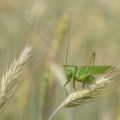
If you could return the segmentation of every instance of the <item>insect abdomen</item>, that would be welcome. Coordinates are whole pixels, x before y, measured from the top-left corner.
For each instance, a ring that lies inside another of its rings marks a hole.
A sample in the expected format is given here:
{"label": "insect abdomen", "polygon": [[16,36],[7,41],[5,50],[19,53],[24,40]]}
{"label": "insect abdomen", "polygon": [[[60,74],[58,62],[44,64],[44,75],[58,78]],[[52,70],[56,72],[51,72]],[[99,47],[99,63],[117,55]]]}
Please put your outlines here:
{"label": "insect abdomen", "polygon": [[81,83],[87,84],[91,83],[92,84],[94,79],[96,79],[94,77],[89,74],[88,75],[82,76],[81,75],[78,79],[76,76],[76,80],[79,82],[83,82]]}

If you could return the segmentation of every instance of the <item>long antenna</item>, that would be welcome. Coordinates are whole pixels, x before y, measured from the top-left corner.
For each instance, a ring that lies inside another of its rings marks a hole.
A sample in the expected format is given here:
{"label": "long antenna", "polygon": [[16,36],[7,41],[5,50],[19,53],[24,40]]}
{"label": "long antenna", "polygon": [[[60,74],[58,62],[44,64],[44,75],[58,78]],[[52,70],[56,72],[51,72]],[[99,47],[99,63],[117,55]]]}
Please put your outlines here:
{"label": "long antenna", "polygon": [[68,52],[69,44],[69,40],[70,28],[70,15],[72,14],[71,12],[69,16],[69,20],[68,31],[68,42],[67,51],[66,60],[66,64],[67,66],[67,62]]}
{"label": "long antenna", "polygon": [[44,37],[33,28],[26,22],[38,35],[39,33],[39,35],[47,44],[55,53],[61,62],[64,68],[65,68],[65,67],[62,60],[61,59],[57,53],[47,41]]}

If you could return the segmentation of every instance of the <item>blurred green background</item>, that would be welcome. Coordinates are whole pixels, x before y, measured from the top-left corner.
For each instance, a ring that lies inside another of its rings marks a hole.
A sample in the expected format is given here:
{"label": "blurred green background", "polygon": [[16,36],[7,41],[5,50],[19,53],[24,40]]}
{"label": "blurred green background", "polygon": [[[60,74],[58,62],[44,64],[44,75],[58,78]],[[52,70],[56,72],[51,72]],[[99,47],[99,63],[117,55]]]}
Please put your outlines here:
{"label": "blurred green background", "polygon": [[[7,58],[8,65],[11,61],[15,51],[18,55],[22,49],[22,43],[17,47],[19,41],[20,35],[23,42],[25,33],[27,37],[29,39],[33,37],[32,43],[38,36],[36,32],[39,28],[39,31],[42,35],[56,51],[61,59],[66,65],[66,59],[68,43],[68,32],[69,34],[69,54],[67,58],[67,64],[79,66],[86,65],[89,63],[93,50],[96,54],[95,65],[113,65],[120,60],[120,17],[120,0],[68,0],[48,0],[44,1],[36,0],[0,0],[0,53],[1,57],[0,58],[1,77],[2,77],[4,65],[3,64]],[[63,87],[66,81],[64,70],[60,61],[55,53],[49,46],[42,42],[39,42],[34,49],[34,53],[35,58],[30,65],[30,67],[20,79],[25,79],[19,89],[13,97],[1,118],[1,120],[47,120],[53,112],[63,101],[66,97]],[[117,92],[105,98],[73,108],[61,109],[51,120],[115,120],[116,118],[118,103],[118,90]],[[66,87],[69,93],[73,91],[72,82]],[[25,32],[29,31],[30,26],[36,30],[33,30],[33,35],[29,34]],[[9,55],[9,59],[6,55],[6,50],[8,50],[8,46],[10,46]],[[78,90],[81,86],[81,84],[76,82],[76,87]],[[70,19],[70,33],[69,30],[69,16],[72,12]],[[37,17],[32,27],[36,12]],[[24,26],[25,17],[27,22]],[[37,12],[39,8],[40,5],[40,9],[38,13]],[[12,40],[10,43],[11,37],[12,35]],[[47,52],[43,55],[41,54]],[[35,60],[39,58],[39,60]]]}

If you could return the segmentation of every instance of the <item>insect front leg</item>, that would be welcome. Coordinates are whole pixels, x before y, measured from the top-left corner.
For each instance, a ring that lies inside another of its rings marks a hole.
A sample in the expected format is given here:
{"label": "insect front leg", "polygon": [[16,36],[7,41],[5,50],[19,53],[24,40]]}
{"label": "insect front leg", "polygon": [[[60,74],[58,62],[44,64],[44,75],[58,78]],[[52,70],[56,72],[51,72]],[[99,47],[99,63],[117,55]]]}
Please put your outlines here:
{"label": "insect front leg", "polygon": [[67,97],[68,95],[66,88],[65,89],[66,85],[70,82],[70,79],[68,79],[66,83],[64,85],[64,89],[66,93]]}

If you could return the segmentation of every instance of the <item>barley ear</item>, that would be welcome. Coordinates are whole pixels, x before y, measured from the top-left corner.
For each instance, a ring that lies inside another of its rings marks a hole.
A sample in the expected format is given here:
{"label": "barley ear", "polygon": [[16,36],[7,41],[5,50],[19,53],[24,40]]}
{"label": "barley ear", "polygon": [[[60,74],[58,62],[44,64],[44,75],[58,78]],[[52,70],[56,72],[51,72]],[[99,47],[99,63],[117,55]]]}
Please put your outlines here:
{"label": "barley ear", "polygon": [[14,60],[11,64],[9,68],[9,70],[7,67],[6,72],[7,73],[3,74],[1,81],[0,88],[0,116],[5,109],[11,98],[15,92],[18,88],[20,84],[20,80],[19,82],[17,79],[20,75],[22,71],[23,67],[27,61],[30,55],[31,54],[29,54],[32,49],[32,47],[26,46],[24,50],[21,53],[17,60],[15,58]]}

